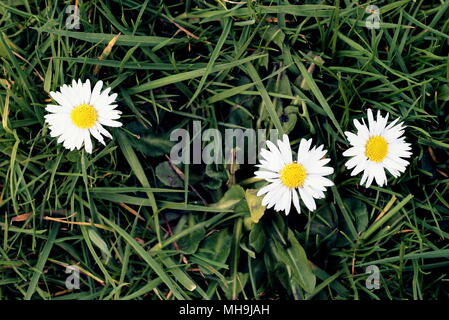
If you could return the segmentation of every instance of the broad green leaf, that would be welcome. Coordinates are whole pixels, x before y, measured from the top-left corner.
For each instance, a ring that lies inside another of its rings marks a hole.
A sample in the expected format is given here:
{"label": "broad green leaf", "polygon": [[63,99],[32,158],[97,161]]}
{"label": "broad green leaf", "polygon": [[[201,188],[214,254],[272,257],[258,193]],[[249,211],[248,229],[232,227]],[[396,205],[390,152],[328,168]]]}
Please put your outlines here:
{"label": "broad green leaf", "polygon": [[245,193],[246,202],[247,202],[250,213],[251,221],[253,223],[258,223],[261,218],[264,214],[266,207],[262,205],[262,197],[259,197],[255,194],[257,194],[258,190],[252,189],[247,189]]}
{"label": "broad green leaf", "polygon": [[316,277],[312,271],[311,266],[307,258],[306,254],[304,250],[295,237],[292,231],[289,228],[288,235],[288,241],[290,246],[285,249],[279,241],[275,240],[275,250],[279,257],[285,265],[290,267],[292,273],[292,277],[294,281],[308,293],[312,293],[315,287],[316,283]]}
{"label": "broad green leaf", "polygon": [[[190,232],[187,236],[183,237],[178,240],[178,244],[181,250],[187,254],[192,254],[196,252],[200,243],[203,239],[206,233],[204,228],[198,228],[192,232]],[[188,218],[188,227],[192,227],[197,224],[194,215],[190,214]]]}
{"label": "broad green leaf", "polygon": [[261,252],[265,246],[266,238],[265,232],[261,223],[256,223],[252,228],[249,235],[249,240],[251,247],[253,247],[256,252]]}
{"label": "broad green leaf", "polygon": [[[232,240],[232,235],[227,228],[213,233],[203,240],[198,251],[197,255],[201,257],[221,264],[225,264],[229,256],[230,252],[231,246],[229,245]],[[211,270],[207,268],[202,268],[203,272],[207,274],[211,274]],[[219,269],[220,265],[215,268]]]}
{"label": "broad green leaf", "polygon": [[352,214],[355,218],[357,230],[359,232],[363,232],[366,228],[368,224],[369,220],[368,212],[366,206],[361,200],[357,199],[345,199],[344,201],[348,207],[348,209]]}
{"label": "broad green leaf", "polygon": [[170,164],[169,161],[165,161],[158,164],[155,171],[156,175],[161,182],[166,186],[168,186],[174,188],[179,188],[183,186],[184,184],[180,177],[178,175],[173,169]]}
{"label": "broad green leaf", "polygon": [[245,196],[245,192],[242,187],[238,185],[235,185],[231,187],[217,203],[210,205],[214,208],[219,209],[228,209],[232,208],[240,202]]}

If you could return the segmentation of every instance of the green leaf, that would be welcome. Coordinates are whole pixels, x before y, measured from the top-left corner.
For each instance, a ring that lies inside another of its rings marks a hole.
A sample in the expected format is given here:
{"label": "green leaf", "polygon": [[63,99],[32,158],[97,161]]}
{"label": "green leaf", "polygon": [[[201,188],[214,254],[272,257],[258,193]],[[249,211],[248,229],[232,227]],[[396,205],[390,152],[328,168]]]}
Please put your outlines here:
{"label": "green leaf", "polygon": [[47,70],[45,74],[45,78],[43,86],[44,92],[45,90],[48,94],[51,90],[51,87],[53,71],[53,67],[52,69],[53,63],[50,59]]}
{"label": "green leaf", "polygon": [[148,135],[144,135],[140,136],[140,139],[136,140],[131,140],[134,148],[147,156],[152,157],[157,157],[165,155],[170,153],[171,148],[175,144],[168,139],[164,137],[158,137],[149,133]]}
{"label": "green leaf", "polygon": [[[144,170],[127,137],[122,132],[118,132],[118,141],[123,153],[131,168],[133,172],[143,187],[151,187]],[[158,211],[158,210],[154,194],[150,191],[147,192],[148,199],[152,208],[154,213]]]}
{"label": "green leaf", "polygon": [[214,67],[215,62],[222,52],[222,48],[228,36],[232,26],[232,20],[228,18],[222,23],[224,24],[222,33],[215,47],[213,52],[210,57],[208,64],[204,73],[195,91],[188,104],[189,105],[195,100],[202,90],[205,83],[207,79],[207,77],[212,71],[213,65]]}
{"label": "green leaf", "polygon": [[203,185],[209,189],[213,190],[217,190],[222,186],[223,182],[227,180],[228,178],[227,174],[222,170],[220,169],[217,170],[215,164],[207,164],[205,172],[206,176],[202,183]]}
{"label": "green leaf", "polygon": [[238,204],[245,196],[245,192],[243,188],[239,185],[235,185],[231,187],[217,203],[211,205],[211,207],[218,209],[228,209],[232,208]]}
{"label": "green leaf", "polygon": [[159,163],[156,168],[155,173],[158,178],[164,185],[175,188],[179,188],[183,186],[184,184],[180,177],[178,175],[172,168],[169,162],[170,161],[164,161],[166,162]]}
{"label": "green leaf", "polygon": [[336,8],[333,6],[317,4],[306,4],[302,5],[286,5],[258,6],[257,9],[264,13],[279,14],[289,14],[297,16],[310,17],[316,18],[319,17],[328,17],[332,16]]}
{"label": "green leaf", "polygon": [[190,291],[194,291],[195,289],[199,289],[198,285],[193,281],[189,275],[180,268],[181,267],[176,266],[175,262],[169,257],[166,257],[161,259],[163,263],[167,268],[173,275],[181,284],[183,286],[188,290]]}
{"label": "green leaf", "polygon": [[268,42],[267,44],[272,41],[274,43],[280,48],[282,48],[285,40],[285,35],[282,30],[279,26],[270,26],[263,34],[263,39],[267,41]]}
{"label": "green leaf", "polygon": [[292,278],[294,282],[302,288],[309,293],[312,293],[315,287],[316,283],[316,277],[312,271],[311,266],[307,258],[306,254],[304,250],[295,237],[292,231],[289,228],[288,235],[288,240],[290,245],[286,250],[276,239],[275,244],[276,252],[284,264],[290,267],[292,274]]}
{"label": "green leaf", "polygon": [[57,234],[59,230],[59,223],[54,223],[52,226],[46,242],[42,250],[40,250],[38,260],[34,268],[34,272],[25,295],[24,300],[30,300],[33,295],[37,289],[38,285],[38,281],[43,274],[43,269],[48,259],[51,250],[52,250]]}
{"label": "green leaf", "polygon": [[[144,84],[129,89],[129,93],[133,94],[149,90],[154,89],[179,82],[196,78],[202,76],[208,72],[207,68],[202,68],[196,70],[167,76],[159,79],[154,80]],[[227,63],[219,64],[214,65],[209,73],[213,73],[222,71],[233,68],[237,66],[241,65],[250,61],[259,59],[267,55],[254,55],[245,58]]]}
{"label": "green leaf", "polygon": [[256,195],[258,191],[259,190],[251,189],[247,189],[245,193],[246,203],[247,201],[248,207],[250,212],[251,222],[257,224],[263,215],[264,215],[266,207],[262,205],[262,201],[263,197],[259,197]]}
{"label": "green leaf", "polygon": [[447,101],[449,101],[449,85],[445,84],[443,85],[442,85],[438,93],[438,100]]}
{"label": "green leaf", "polygon": [[[213,233],[209,236],[202,242],[197,255],[207,259],[221,264],[225,264],[230,254],[231,248],[230,244],[232,240],[232,235],[227,228]],[[211,273],[211,270],[203,267],[202,269],[204,273],[209,274]],[[220,266],[216,266],[217,270],[221,268]]]}
{"label": "green leaf", "polygon": [[[156,36],[140,36],[124,35],[120,35],[115,45],[118,46],[134,46],[138,45],[143,47],[148,46],[152,47],[158,45],[162,42],[165,42],[165,44],[172,44],[181,43],[185,41],[185,39],[168,38]],[[49,29],[44,27],[42,28],[33,28],[40,32],[44,32],[49,33],[60,36],[64,36],[92,43],[99,43],[108,44],[117,34],[79,32],[63,30]]]}
{"label": "green leaf", "polygon": [[[187,236],[183,237],[178,240],[178,244],[181,250],[187,254],[192,254],[196,252],[200,243],[203,239],[205,234],[205,230],[203,227],[199,228],[198,228],[192,232],[190,232]],[[193,215],[189,215],[188,220],[188,227],[192,227],[197,224]]]}
{"label": "green leaf", "polygon": [[349,210],[355,218],[357,230],[359,232],[363,232],[367,228],[369,220],[368,212],[365,203],[358,199],[345,199],[344,201],[348,207]]}
{"label": "green leaf", "polygon": [[246,63],[247,74],[250,76],[261,96],[265,107],[275,127],[278,131],[279,135],[282,135],[284,132],[278,116],[274,105],[269,95],[267,90],[263,84],[260,77],[258,73],[254,67],[251,63]]}
{"label": "green leaf", "polygon": [[120,227],[108,219],[104,217],[101,218],[108,224],[129,244],[144,261],[148,264],[167,286],[173,293],[175,297],[182,300],[187,298],[178,290],[178,288],[173,281],[164,270],[162,266],[138,243],[135,239],[124,230]]}
{"label": "green leaf", "polygon": [[368,229],[361,234],[360,239],[366,239],[368,238],[375,232],[385,223],[409,202],[414,196],[415,195],[409,194],[399,202],[396,206],[391,209],[381,218],[370,225]]}
{"label": "green leaf", "polygon": [[266,240],[266,236],[263,227],[261,223],[258,223],[253,226],[250,232],[249,236],[249,240],[251,247],[253,247],[256,252],[261,252],[265,245]]}
{"label": "green leaf", "polygon": [[105,257],[106,262],[105,262],[107,265],[107,261],[111,258],[111,253],[107,244],[102,238],[100,234],[95,229],[91,228],[88,229],[88,234],[90,239],[94,244],[94,245],[100,249],[102,253]]}
{"label": "green leaf", "polygon": [[249,248],[247,246],[245,243],[246,242],[240,242],[240,247],[243,251],[247,252],[247,253],[253,260],[256,256],[254,251],[253,251]]}
{"label": "green leaf", "polygon": [[303,64],[295,54],[293,58],[301,73],[304,79],[308,86],[315,96],[321,105],[324,111],[330,119],[341,135],[342,137],[346,137],[345,136],[338,122],[327,101],[320,90],[310,74],[307,70]]}

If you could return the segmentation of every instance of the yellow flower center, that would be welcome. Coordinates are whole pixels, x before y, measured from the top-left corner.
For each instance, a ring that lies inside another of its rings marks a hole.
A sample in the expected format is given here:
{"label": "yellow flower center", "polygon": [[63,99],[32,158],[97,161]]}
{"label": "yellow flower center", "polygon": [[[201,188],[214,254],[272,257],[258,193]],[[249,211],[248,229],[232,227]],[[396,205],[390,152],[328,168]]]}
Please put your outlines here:
{"label": "yellow flower center", "polygon": [[84,129],[88,129],[94,126],[95,123],[97,119],[97,112],[93,106],[86,104],[82,104],[72,109],[70,117],[74,124],[79,128]]}
{"label": "yellow flower center", "polygon": [[376,162],[380,162],[384,160],[388,153],[388,142],[381,136],[374,136],[370,138],[366,144],[365,149],[365,154],[368,158],[370,160]]}
{"label": "yellow flower center", "polygon": [[282,182],[285,186],[289,188],[293,188],[302,187],[307,176],[307,174],[305,168],[300,164],[296,163],[292,163],[287,165],[281,170],[280,174],[280,178]]}

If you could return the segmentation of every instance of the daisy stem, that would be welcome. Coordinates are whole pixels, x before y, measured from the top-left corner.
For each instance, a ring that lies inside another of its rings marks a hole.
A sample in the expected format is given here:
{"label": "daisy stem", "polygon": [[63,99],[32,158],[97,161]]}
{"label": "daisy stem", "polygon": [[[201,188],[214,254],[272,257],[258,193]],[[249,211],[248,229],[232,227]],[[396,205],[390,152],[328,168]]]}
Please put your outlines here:
{"label": "daisy stem", "polygon": [[288,234],[289,230],[288,225],[288,215],[285,215],[284,232],[285,237],[286,241],[286,246],[287,248],[290,244],[288,240]]}

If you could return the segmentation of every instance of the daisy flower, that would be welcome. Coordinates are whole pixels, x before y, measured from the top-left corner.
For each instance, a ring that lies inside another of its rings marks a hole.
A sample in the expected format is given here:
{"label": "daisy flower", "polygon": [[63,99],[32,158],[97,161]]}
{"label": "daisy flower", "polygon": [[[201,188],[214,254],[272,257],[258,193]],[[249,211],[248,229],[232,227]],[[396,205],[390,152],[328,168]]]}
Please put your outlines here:
{"label": "daisy flower", "polygon": [[282,140],[277,140],[277,146],[270,141],[266,142],[269,150],[262,148],[260,154],[262,158],[257,166],[261,169],[255,173],[256,176],[270,182],[267,186],[262,187],[257,194],[259,196],[265,195],[261,204],[270,208],[274,206],[274,210],[279,211],[284,211],[287,216],[290,211],[292,202],[299,214],[301,212],[299,198],[310,211],[314,211],[316,207],[315,199],[325,198],[324,192],[326,188],[333,185],[332,181],[324,177],[333,173],[335,169],[325,166],[331,159],[323,158],[327,151],[323,149],[323,145],[311,148],[312,139],[307,140],[301,139],[298,151],[298,156],[297,161],[293,161],[292,152],[288,136],[284,134]]}
{"label": "daisy flower", "polygon": [[59,105],[47,105],[46,110],[50,113],[44,116],[50,128],[50,135],[58,138],[57,142],[62,143],[65,148],[72,150],[81,148],[83,144],[87,153],[92,153],[92,146],[91,135],[104,145],[105,143],[102,135],[112,138],[111,134],[102,126],[120,127],[122,124],[116,120],[120,118],[121,111],[115,110],[118,104],[114,104],[117,94],[113,94],[109,95],[111,88],[107,88],[101,92],[103,85],[103,81],[98,81],[92,90],[89,79],[84,83],[73,80],[71,85],[63,85],[58,92],[50,92],[50,95]]}
{"label": "daisy flower", "polygon": [[360,184],[366,183],[367,189],[372,183],[374,179],[380,187],[387,184],[386,169],[395,177],[399,177],[400,173],[404,172],[409,162],[402,158],[409,158],[412,154],[410,144],[405,142],[403,122],[397,123],[399,118],[387,125],[389,113],[383,118],[378,110],[376,121],[370,108],[368,110],[368,127],[363,119],[361,124],[358,120],[354,120],[354,124],[357,129],[357,134],[346,132],[345,133],[352,147],[345,151],[343,155],[352,158],[345,163],[348,170],[354,168],[351,174],[353,176],[363,171],[363,175]]}

